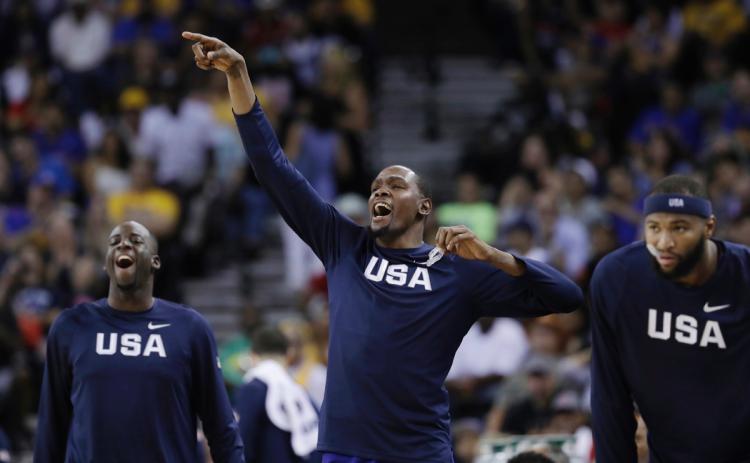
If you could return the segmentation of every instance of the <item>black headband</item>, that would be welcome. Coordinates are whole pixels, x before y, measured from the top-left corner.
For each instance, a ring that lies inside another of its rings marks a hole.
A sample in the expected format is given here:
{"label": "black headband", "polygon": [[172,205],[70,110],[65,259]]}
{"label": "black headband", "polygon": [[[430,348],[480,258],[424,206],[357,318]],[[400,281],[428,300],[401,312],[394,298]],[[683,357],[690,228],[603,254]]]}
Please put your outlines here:
{"label": "black headband", "polygon": [[696,197],[677,194],[658,194],[649,196],[645,199],[644,208],[644,216],[656,212],[661,212],[683,214],[693,215],[705,218],[711,217],[712,213],[712,207],[710,201],[706,199]]}

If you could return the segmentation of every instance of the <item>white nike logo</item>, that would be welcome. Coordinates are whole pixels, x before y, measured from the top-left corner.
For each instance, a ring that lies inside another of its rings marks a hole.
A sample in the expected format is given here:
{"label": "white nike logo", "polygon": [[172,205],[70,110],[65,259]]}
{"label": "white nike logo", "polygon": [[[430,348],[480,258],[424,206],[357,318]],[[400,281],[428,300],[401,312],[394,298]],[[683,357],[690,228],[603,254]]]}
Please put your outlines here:
{"label": "white nike logo", "polygon": [[172,324],[166,323],[168,324],[153,324],[153,322],[149,322],[148,327],[149,330],[154,330],[170,326]]}
{"label": "white nike logo", "polygon": [[717,306],[710,306],[708,302],[704,305],[703,309],[705,313],[709,313],[725,309],[726,308],[730,307],[730,304],[721,305]]}

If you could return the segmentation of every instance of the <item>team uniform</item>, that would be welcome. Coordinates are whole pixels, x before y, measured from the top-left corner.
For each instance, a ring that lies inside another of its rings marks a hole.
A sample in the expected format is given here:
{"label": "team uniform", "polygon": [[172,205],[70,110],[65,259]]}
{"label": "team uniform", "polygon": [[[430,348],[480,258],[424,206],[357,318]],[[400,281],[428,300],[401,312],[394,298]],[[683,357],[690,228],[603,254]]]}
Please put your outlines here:
{"label": "team uniform", "polygon": [[651,257],[643,242],[633,243],[606,256],[595,270],[591,286],[592,326],[593,335],[592,396],[593,426],[598,462],[636,462],[634,401],[647,426],[651,462],[661,463],[720,462],[750,462],[750,447],[747,438],[750,427],[750,401],[745,399],[750,381],[750,292],[747,287],[750,280],[750,250],[743,246],[714,239],[719,252],[716,271],[705,284],[697,287],[687,287],[662,277],[653,266]]}
{"label": "team uniform", "polygon": [[235,408],[239,416],[239,426],[242,439],[245,445],[245,463],[302,463],[311,461],[310,457],[316,447],[318,432],[318,413],[306,391],[291,377],[284,367],[272,360],[265,360],[249,371],[246,377],[247,382],[240,387],[236,395]]}
{"label": "team uniform", "polygon": [[286,222],[312,249],[325,265],[329,288],[331,327],[326,388],[321,413],[318,449],[327,453],[348,455],[381,461],[443,463],[452,461],[447,393],[443,384],[458,346],[472,324],[481,316],[525,317],[573,310],[582,305],[582,294],[577,286],[551,267],[526,259],[526,274],[514,278],[487,264],[450,255],[437,259],[428,244],[411,249],[381,248],[365,227],[357,226],[320,198],[306,180],[288,162],[257,100],[250,112],[235,118],[256,177],[266,189]]}
{"label": "team uniform", "polygon": [[35,462],[198,462],[200,453],[197,443],[196,417],[200,418],[215,462],[244,462],[242,443],[224,387],[213,336],[205,319],[192,309],[157,298],[152,308],[142,312],[129,312],[113,309],[103,300],[81,304],[62,312],[51,328],[48,339],[46,364],[42,390],[35,456]]}

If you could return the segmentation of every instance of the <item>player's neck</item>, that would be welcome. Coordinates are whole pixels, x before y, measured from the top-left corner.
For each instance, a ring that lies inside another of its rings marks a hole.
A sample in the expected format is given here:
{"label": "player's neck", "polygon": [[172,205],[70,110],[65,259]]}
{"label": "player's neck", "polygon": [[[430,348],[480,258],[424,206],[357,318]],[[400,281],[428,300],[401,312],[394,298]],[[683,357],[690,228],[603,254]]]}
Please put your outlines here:
{"label": "player's neck", "polygon": [[400,235],[391,237],[386,235],[375,238],[376,244],[381,247],[399,249],[407,249],[419,247],[424,243],[423,239],[424,231],[423,227],[419,226],[413,226]]}
{"label": "player's neck", "polygon": [[710,279],[716,270],[718,262],[718,247],[712,240],[708,239],[705,243],[704,253],[702,258],[691,272],[683,277],[676,280],[679,283],[688,286],[700,286]]}
{"label": "player's neck", "polygon": [[107,301],[108,305],[117,310],[132,312],[138,312],[147,310],[152,307],[154,302],[153,293],[153,284],[148,284],[141,288],[137,288],[132,290],[123,290],[116,285],[111,283],[110,286]]}

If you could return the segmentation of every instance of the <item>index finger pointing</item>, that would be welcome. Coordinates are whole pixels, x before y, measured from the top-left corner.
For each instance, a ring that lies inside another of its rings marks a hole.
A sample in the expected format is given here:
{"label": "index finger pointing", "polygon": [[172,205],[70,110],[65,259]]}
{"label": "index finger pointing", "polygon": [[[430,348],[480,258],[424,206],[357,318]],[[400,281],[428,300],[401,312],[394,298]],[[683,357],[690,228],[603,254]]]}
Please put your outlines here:
{"label": "index finger pointing", "polygon": [[182,37],[188,40],[190,40],[202,42],[208,41],[209,37],[202,34],[190,32],[188,31],[183,31],[182,33]]}

